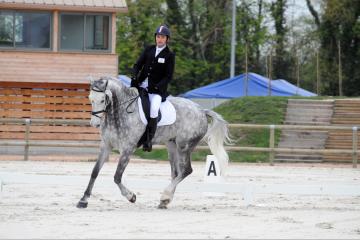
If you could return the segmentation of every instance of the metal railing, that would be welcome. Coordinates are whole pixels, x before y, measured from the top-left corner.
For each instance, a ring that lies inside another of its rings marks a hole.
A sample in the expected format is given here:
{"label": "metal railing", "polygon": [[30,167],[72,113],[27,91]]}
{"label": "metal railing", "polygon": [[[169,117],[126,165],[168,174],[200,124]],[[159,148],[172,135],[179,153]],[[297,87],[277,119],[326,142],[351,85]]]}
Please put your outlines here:
{"label": "metal railing", "polygon": [[[352,155],[352,164],[353,168],[357,168],[358,156],[359,152],[358,147],[358,126],[324,126],[302,125],[275,125],[253,124],[229,124],[229,128],[241,128],[264,129],[269,129],[270,132],[269,137],[269,147],[252,147],[230,146],[224,147],[228,151],[242,151],[265,152],[269,152],[269,161],[270,165],[274,165],[274,157],[275,153],[327,153],[350,154]],[[275,129],[309,130],[348,130],[352,131],[352,149],[315,149],[293,148],[275,148]],[[24,146],[24,160],[28,160],[29,147],[33,146],[62,147],[97,147],[100,145],[96,143],[76,142],[77,143],[65,142],[61,143],[57,142],[40,142],[36,140],[30,140],[30,130],[31,124],[66,124],[72,126],[72,125],[89,126],[89,121],[85,120],[68,120],[46,119],[0,119],[0,123],[25,124],[25,128],[24,141],[8,142],[0,142],[0,145],[5,146]],[[166,149],[166,146],[162,145],[154,145],[152,149]],[[197,146],[195,150],[208,150],[209,146]]]}

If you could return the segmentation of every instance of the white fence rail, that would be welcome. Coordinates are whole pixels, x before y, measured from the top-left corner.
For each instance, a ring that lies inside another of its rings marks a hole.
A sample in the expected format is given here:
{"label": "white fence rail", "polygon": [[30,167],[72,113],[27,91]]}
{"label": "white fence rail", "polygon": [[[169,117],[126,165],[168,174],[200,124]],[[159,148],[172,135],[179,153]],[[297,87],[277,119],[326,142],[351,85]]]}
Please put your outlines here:
{"label": "white fence rail", "polygon": [[[229,128],[242,128],[265,129],[269,129],[270,133],[269,142],[269,147],[255,147],[227,146],[225,147],[227,151],[242,151],[265,152],[269,152],[269,159],[270,165],[274,165],[274,154],[278,152],[289,153],[327,153],[352,154],[352,164],[353,168],[357,168],[358,156],[359,152],[358,148],[358,126],[324,126],[302,125],[275,125],[253,124],[229,124]],[[293,148],[275,148],[275,129],[313,130],[348,130],[352,131],[352,149],[315,149]],[[34,140],[30,140],[30,129],[32,124],[58,124],[77,125],[84,126],[89,125],[89,122],[85,120],[64,120],[50,119],[46,120],[42,119],[0,119],[0,124],[25,124],[26,128],[25,127],[24,141],[0,142],[0,146],[24,146],[24,160],[28,160],[29,148],[33,146],[56,147],[98,147],[100,144],[92,143],[85,142],[87,141],[70,143],[68,142],[64,143],[58,142],[41,142]],[[163,145],[155,145],[152,149],[164,149],[167,147]],[[205,150],[209,149],[208,146],[197,146],[196,150]]]}

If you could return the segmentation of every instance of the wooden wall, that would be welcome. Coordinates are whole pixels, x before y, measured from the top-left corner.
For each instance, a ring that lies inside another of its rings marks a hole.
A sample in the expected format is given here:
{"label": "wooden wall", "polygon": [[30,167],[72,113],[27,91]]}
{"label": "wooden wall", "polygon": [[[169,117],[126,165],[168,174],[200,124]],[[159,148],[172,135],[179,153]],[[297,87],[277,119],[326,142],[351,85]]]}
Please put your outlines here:
{"label": "wooden wall", "polygon": [[90,74],[94,78],[106,75],[117,76],[118,58],[116,54],[99,54],[77,53],[42,52],[31,52],[9,51],[0,51],[0,82],[24,82],[69,83],[89,83],[87,78]]}
{"label": "wooden wall", "polygon": [[[11,118],[22,119],[26,118],[37,119],[64,119],[85,120],[89,121],[91,116],[91,106],[88,97],[90,84],[38,83],[14,82],[0,82],[0,118]],[[99,140],[99,130],[89,126],[72,126],[68,124],[41,124],[36,126],[32,124],[30,128],[30,139],[35,140]],[[10,139],[8,140],[24,139],[25,129],[24,124],[8,124],[0,124],[0,139]]]}

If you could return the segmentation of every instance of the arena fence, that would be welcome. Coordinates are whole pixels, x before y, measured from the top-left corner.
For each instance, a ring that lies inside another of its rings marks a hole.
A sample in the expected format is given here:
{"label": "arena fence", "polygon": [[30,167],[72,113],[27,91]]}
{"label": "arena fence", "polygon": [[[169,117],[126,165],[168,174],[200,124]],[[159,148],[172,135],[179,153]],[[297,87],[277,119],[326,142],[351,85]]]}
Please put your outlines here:
{"label": "arena fence", "polygon": [[[237,128],[268,129],[270,130],[269,139],[269,147],[265,147],[227,146],[225,147],[227,151],[242,151],[265,152],[269,152],[269,164],[274,166],[274,155],[279,152],[294,153],[329,153],[348,154],[352,155],[352,164],[353,168],[357,168],[358,156],[359,152],[358,147],[358,126],[324,126],[302,125],[275,125],[253,124],[229,124],[229,128]],[[352,149],[315,149],[293,148],[275,148],[275,129],[309,130],[348,130],[352,131]],[[45,125],[81,126],[89,126],[89,120],[73,120],[51,119],[4,119],[0,119],[0,124],[14,124],[25,125],[24,136],[24,140],[8,141],[4,141],[0,142],[0,146],[24,146],[24,160],[28,160],[29,152],[29,147],[39,146],[40,147],[98,147],[99,143],[83,141],[66,142],[46,140],[46,141],[33,140],[30,136],[31,132],[31,127],[38,125],[44,126]],[[167,147],[163,145],[155,145],[152,149],[164,149]],[[208,146],[198,146],[195,150],[205,150],[209,149]]]}

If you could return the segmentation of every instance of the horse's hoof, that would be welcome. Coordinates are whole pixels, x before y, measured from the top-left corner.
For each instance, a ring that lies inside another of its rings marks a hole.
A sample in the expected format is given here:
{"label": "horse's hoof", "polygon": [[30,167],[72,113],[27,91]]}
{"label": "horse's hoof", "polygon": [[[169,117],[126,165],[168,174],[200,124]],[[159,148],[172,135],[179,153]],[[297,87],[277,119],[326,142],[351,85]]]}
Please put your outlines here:
{"label": "horse's hoof", "polygon": [[88,204],[88,202],[85,202],[79,201],[77,205],[77,208],[87,208]]}
{"label": "horse's hoof", "polygon": [[135,203],[136,201],[136,196],[134,193],[133,196],[132,195],[131,199],[128,200],[132,203]]}
{"label": "horse's hoof", "polygon": [[159,204],[158,209],[167,209],[167,206],[162,204]]}
{"label": "horse's hoof", "polygon": [[159,209],[167,209],[167,206],[170,202],[170,200],[161,200],[159,205],[158,208]]}

